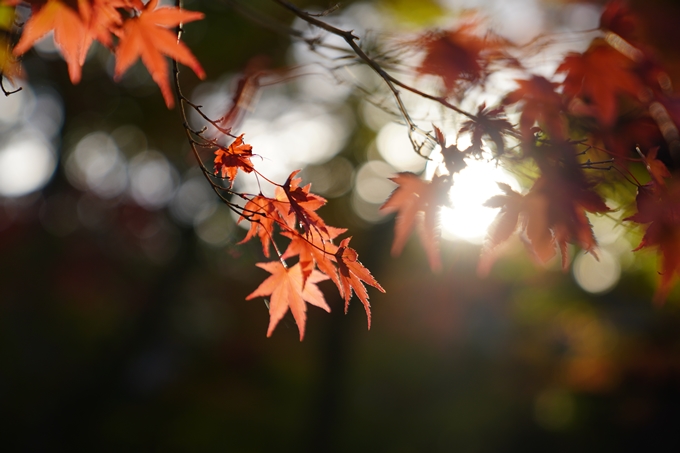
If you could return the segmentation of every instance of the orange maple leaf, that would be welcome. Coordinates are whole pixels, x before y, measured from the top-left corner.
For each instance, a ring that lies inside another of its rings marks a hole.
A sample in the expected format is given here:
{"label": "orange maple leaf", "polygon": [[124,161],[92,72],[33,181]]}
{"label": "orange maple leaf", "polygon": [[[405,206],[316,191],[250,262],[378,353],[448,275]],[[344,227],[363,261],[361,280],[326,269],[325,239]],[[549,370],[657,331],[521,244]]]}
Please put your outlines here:
{"label": "orange maple leaf", "polygon": [[326,204],[326,199],[320,196],[310,193],[311,183],[301,188],[299,185],[302,179],[295,176],[301,171],[297,170],[290,174],[285,183],[281,186],[276,188],[276,207],[288,227],[294,230],[296,227],[296,222],[302,229],[305,234],[309,234],[312,230],[316,230],[320,234],[326,239],[329,239],[327,227],[322,219],[315,211]]}
{"label": "orange maple leaf", "polygon": [[[70,78],[73,84],[77,84],[81,78],[81,73],[83,46],[87,30],[78,12],[60,0],[46,0],[48,2],[32,3],[32,15],[25,25],[20,39],[13,51],[14,55],[19,56],[23,54],[31,48],[35,42],[52,30],[54,31],[54,41],[67,63]],[[15,4],[20,2],[11,2],[10,4]]]}
{"label": "orange maple leaf", "polygon": [[335,257],[338,264],[339,277],[342,285],[342,294],[345,300],[345,313],[347,313],[350,298],[353,290],[364,306],[367,315],[368,327],[370,330],[371,322],[370,304],[367,291],[362,281],[376,288],[385,294],[385,291],[372,275],[368,269],[364,267],[358,259],[358,253],[353,249],[348,247],[351,237],[343,240],[336,252]]}
{"label": "orange maple leaf", "polygon": [[390,179],[399,185],[381,207],[380,210],[387,213],[397,212],[395,227],[395,235],[391,251],[393,256],[400,255],[412,230],[415,225],[418,212],[423,212],[422,223],[418,231],[432,270],[438,271],[442,268],[439,253],[438,235],[436,231],[439,207],[445,203],[439,199],[448,192],[443,183],[445,178],[437,177],[431,182],[425,181],[413,173],[403,172]]}
{"label": "orange maple leaf", "polygon": [[299,262],[302,268],[303,276],[306,279],[311,273],[314,268],[315,263],[319,270],[330,277],[342,294],[342,286],[335,265],[335,257],[338,247],[332,243],[332,239],[347,231],[346,229],[327,226],[328,238],[326,238],[317,232],[313,231],[304,236],[292,231],[284,232],[280,234],[292,239],[282,257],[283,260],[293,256],[299,256]]}
{"label": "orange maple leaf", "polygon": [[270,246],[274,232],[274,225],[280,218],[274,204],[275,200],[266,197],[261,195],[257,195],[248,201],[244,207],[242,213],[237,222],[238,223],[246,219],[250,221],[250,228],[245,238],[237,244],[242,244],[249,241],[253,237],[258,236],[261,242],[264,255],[270,257]]}
{"label": "orange maple leaf", "polygon": [[330,313],[330,308],[325,301],[323,294],[317,287],[316,283],[329,279],[325,275],[317,271],[313,271],[304,284],[300,264],[287,268],[279,261],[256,263],[257,266],[273,274],[265,279],[256,290],[246,297],[246,301],[259,297],[271,296],[269,306],[270,322],[266,336],[270,337],[278,323],[290,308],[300,333],[300,341],[302,341],[305,333],[306,313],[306,306],[305,301]]}
{"label": "orange maple leaf", "polygon": [[565,57],[561,65],[557,68],[556,73],[565,73],[566,77],[562,84],[564,94],[570,101],[570,110],[577,114],[588,114],[596,117],[603,126],[611,126],[615,121],[617,114],[617,97],[624,94],[636,97],[642,87],[642,83],[633,71],[633,62],[620,52],[603,42],[595,41],[584,54],[571,53]]}
{"label": "orange maple leaf", "polygon": [[123,18],[119,10],[143,9],[142,0],[78,0],[80,14],[86,27],[86,33],[82,44],[80,65],[82,66],[88,50],[95,39],[108,48],[113,48],[112,33],[117,32],[123,24]]}
{"label": "orange maple leaf", "polygon": [[174,99],[168,77],[168,67],[164,54],[191,68],[201,80],[206,76],[200,64],[188,48],[168,28],[174,27],[180,24],[202,19],[204,15],[200,12],[188,11],[173,7],[161,7],[156,9],[159,0],[151,0],[144,7],[138,16],[126,20],[118,36],[120,40],[116,52],[115,78],[119,79],[122,75],[140,57],[163,94],[166,104],[171,109],[174,105]]}
{"label": "orange maple leaf", "polygon": [[252,146],[244,143],[243,138],[244,134],[242,134],[231,143],[227,149],[221,148],[215,151],[214,172],[216,175],[221,173],[222,178],[227,177],[232,183],[236,175],[239,168],[247,173],[253,172],[253,165],[250,159],[253,156],[252,151]]}

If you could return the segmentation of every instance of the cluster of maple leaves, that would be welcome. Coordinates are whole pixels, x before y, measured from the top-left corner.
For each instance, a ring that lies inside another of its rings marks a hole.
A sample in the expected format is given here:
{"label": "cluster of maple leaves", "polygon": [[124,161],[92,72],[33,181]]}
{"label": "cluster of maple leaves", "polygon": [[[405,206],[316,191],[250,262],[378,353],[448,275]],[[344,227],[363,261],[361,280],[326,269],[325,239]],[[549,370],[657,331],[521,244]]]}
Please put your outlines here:
{"label": "cluster of maple leaves", "polygon": [[[614,0],[606,6],[600,20],[600,33],[583,53],[568,53],[551,78],[531,74],[516,55],[516,46],[493,33],[480,31],[480,23],[469,21],[451,30],[427,33],[415,42],[424,55],[415,72],[440,79],[442,92],[435,96],[401,84],[401,86],[449,108],[475,87],[482,87],[491,74],[508,69],[524,71],[528,76],[515,81],[518,87],[504,96],[497,106],[480,105],[475,114],[452,108],[457,115],[464,115],[458,134],[469,134],[472,144],[464,150],[448,144],[444,133],[437,127],[425,138],[440,149],[443,163],[431,178],[404,171],[391,178],[398,186],[380,209],[397,213],[392,255],[400,254],[416,225],[432,270],[441,270],[437,233],[440,207],[446,204],[454,175],[465,168],[467,159],[482,158],[484,146],[492,147],[494,159],[505,166],[531,161],[538,172],[530,189],[522,194],[501,183],[502,194],[492,197],[485,205],[501,209],[489,231],[479,264],[480,273],[488,272],[500,245],[517,232],[533,256],[543,264],[560,253],[564,268],[568,267],[568,243],[596,256],[597,242],[586,213],[605,213],[611,210],[598,190],[604,170],[616,170],[621,179],[638,185],[637,212],[625,219],[645,227],[644,237],[638,248],[657,247],[661,256],[661,282],[655,298],[660,302],[666,298],[675,274],[680,273],[680,183],[673,172],[680,157],[680,102],[668,76],[650,48],[640,39],[635,17],[622,0]],[[241,215],[238,221],[250,220],[250,228],[243,242],[259,238],[265,258],[275,249],[276,259],[257,265],[271,274],[247,299],[270,297],[268,337],[289,309],[304,337],[307,303],[330,310],[316,283],[331,279],[345,301],[345,311],[353,292],[359,297],[371,322],[366,284],[385,291],[360,262],[347,237],[337,245],[333,242],[347,230],[327,225],[317,212],[327,201],[309,190],[294,171],[282,185],[269,180],[253,166],[253,149],[243,138],[219,127],[220,120],[208,120],[222,133],[225,144],[193,130],[192,145],[214,150],[214,168],[205,175],[225,181],[229,187],[213,185],[217,192],[224,191],[245,200],[243,206],[222,199]],[[115,76],[119,77],[140,57],[160,88],[168,108],[174,104],[165,55],[188,66],[202,79],[205,75],[199,63],[170,28],[202,18],[203,14],[174,7],[158,7],[156,0],[144,4],[141,0],[28,0],[33,12],[13,53],[19,57],[50,30],[54,30],[54,40],[66,60],[73,83],[78,83],[88,49],[95,40],[116,53]],[[245,194],[231,190],[240,170],[275,185],[275,195]],[[651,177],[647,184],[637,183],[629,166],[642,164]],[[277,246],[277,235],[287,238],[288,246],[282,253]],[[3,0],[3,5],[18,5],[20,0]],[[510,112],[517,117],[517,126],[510,121]],[[591,153],[605,160],[591,161]]]}
{"label": "cluster of maple leaves", "polygon": [[[306,318],[306,303],[330,310],[316,283],[329,279],[334,282],[345,301],[345,311],[354,292],[365,307],[370,328],[370,306],[364,282],[384,292],[384,290],[358,259],[358,253],[349,246],[350,238],[343,239],[338,246],[332,240],[347,230],[328,226],[316,212],[327,200],[311,193],[309,185],[302,187],[296,171],[281,185],[277,184],[275,197],[240,194],[247,202],[244,207],[229,205],[241,213],[240,221],[247,219],[252,223],[243,243],[258,236],[265,256],[270,258],[270,249],[273,244],[278,256],[276,260],[257,264],[272,274],[247,299],[269,296],[270,321],[268,331],[269,337],[289,308],[299,328],[300,340],[304,337]],[[13,52],[16,57],[21,56],[50,31],[54,33],[54,42],[66,61],[72,83],[78,83],[88,50],[95,40],[113,51],[116,57],[115,78],[120,78],[140,57],[160,89],[168,108],[172,108],[175,102],[169,76],[166,56],[188,66],[203,80],[205,74],[199,62],[171,28],[203,18],[203,14],[174,7],[158,7],[158,0],[151,0],[145,4],[140,0],[28,0],[3,0],[0,4],[14,6],[23,3],[30,5],[32,13]],[[237,137],[227,146],[219,146],[217,140],[206,140],[197,133],[193,145],[199,143],[208,148],[215,148],[214,171],[232,186],[239,170],[249,173],[254,171],[252,147],[243,141],[243,135]],[[279,251],[273,238],[277,232],[291,241],[283,254]],[[285,260],[298,256],[297,264],[289,265]],[[7,77],[18,72],[14,70],[3,72]],[[233,137],[227,132],[224,137]]]}
{"label": "cluster of maple leaves", "polygon": [[[369,298],[363,282],[383,292],[385,291],[359,260],[357,252],[349,246],[350,238],[345,238],[337,246],[332,241],[347,230],[327,225],[315,211],[327,203],[325,199],[310,192],[311,184],[300,187],[302,179],[297,177],[299,170],[295,170],[282,185],[275,184],[275,197],[267,197],[261,193],[253,196],[242,195],[247,201],[240,210],[241,215],[238,221],[250,220],[250,228],[242,243],[256,237],[260,240],[264,256],[270,258],[272,245],[277,254],[277,260],[256,264],[272,274],[246,299],[269,296],[270,321],[267,336],[271,335],[277,324],[290,309],[300,331],[300,340],[304,336],[306,317],[306,302],[326,310],[330,309],[316,283],[329,279],[334,282],[345,301],[346,312],[353,291],[365,307],[369,329],[371,321]],[[239,169],[247,173],[254,172],[252,146],[245,143],[242,135],[234,139],[228,147],[220,147],[215,151],[214,172],[233,184]],[[273,237],[276,232],[290,240],[286,250],[281,254]],[[298,256],[298,262],[291,266],[285,260]]]}
{"label": "cluster of maple leaves", "polygon": [[[95,40],[114,52],[116,60],[114,77],[118,79],[140,58],[161,90],[168,108],[174,107],[174,100],[165,55],[191,68],[200,79],[205,78],[205,73],[197,59],[170,29],[181,24],[199,20],[205,16],[201,13],[173,7],[158,7],[158,0],[151,0],[145,4],[140,0],[3,0],[0,4],[14,6],[27,3],[31,8],[31,16],[23,27],[21,38],[12,51],[15,57],[22,55],[49,32],[53,32],[54,42],[66,61],[71,81],[76,84],[80,81],[82,70],[88,51]],[[18,73],[17,69],[11,69],[4,74]]]}
{"label": "cluster of maple leaves", "polygon": [[[675,169],[680,158],[680,98],[673,90],[670,78],[649,48],[640,40],[635,16],[623,1],[617,0],[607,4],[601,16],[600,33],[583,53],[569,53],[557,68],[553,80],[535,74],[516,80],[517,88],[504,96],[498,106],[491,108],[481,105],[475,115],[470,114],[459,131],[470,135],[473,144],[463,151],[446,145],[443,135],[436,127],[432,138],[441,146],[446,168],[443,176],[465,169],[465,159],[480,155],[483,141],[494,148],[494,158],[504,164],[529,160],[537,166],[538,176],[526,194],[517,193],[505,184],[500,184],[503,194],[491,198],[485,205],[501,209],[489,231],[479,264],[481,274],[488,272],[498,246],[518,232],[531,254],[540,262],[546,263],[560,251],[564,268],[568,266],[567,244],[573,244],[596,256],[597,243],[586,213],[605,213],[611,210],[596,189],[603,170],[616,170],[638,186],[637,213],[624,220],[644,225],[646,234],[637,249],[657,246],[661,256],[661,282],[655,297],[658,303],[666,299],[675,274],[680,274],[680,181],[669,169]],[[424,57],[416,72],[439,77],[447,100],[463,98],[470,88],[482,86],[494,70],[523,69],[520,61],[513,57],[514,45],[491,33],[479,34],[477,23],[469,22],[453,30],[427,34],[416,43],[424,49]],[[426,182],[412,173],[403,173],[393,179],[399,186],[384,206],[387,211],[399,210],[393,253],[399,252],[413,226],[416,213],[422,213],[420,234],[433,269],[440,268],[436,248],[436,207],[444,199],[436,197],[443,175]],[[643,164],[650,174],[650,183],[639,184],[628,167]],[[518,125],[514,128],[506,116],[506,107],[518,114]],[[585,151],[590,151],[607,159],[594,164]],[[516,151],[507,149],[506,137],[519,143]]]}

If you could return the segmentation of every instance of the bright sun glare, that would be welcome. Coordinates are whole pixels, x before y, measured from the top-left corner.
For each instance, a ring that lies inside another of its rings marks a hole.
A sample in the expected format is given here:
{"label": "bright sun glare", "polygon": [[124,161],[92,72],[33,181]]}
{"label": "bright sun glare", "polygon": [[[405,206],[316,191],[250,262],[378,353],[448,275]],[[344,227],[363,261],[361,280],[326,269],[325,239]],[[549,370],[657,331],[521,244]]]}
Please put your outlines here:
{"label": "bright sun glare", "polygon": [[489,208],[483,205],[490,197],[502,193],[497,184],[501,182],[508,184],[515,190],[519,191],[519,186],[515,178],[493,162],[482,160],[467,159],[468,166],[454,177],[454,183],[450,191],[451,208],[442,208],[441,215],[442,238],[450,240],[462,239],[474,243],[481,243],[485,238],[488,228],[498,213],[498,209]]}

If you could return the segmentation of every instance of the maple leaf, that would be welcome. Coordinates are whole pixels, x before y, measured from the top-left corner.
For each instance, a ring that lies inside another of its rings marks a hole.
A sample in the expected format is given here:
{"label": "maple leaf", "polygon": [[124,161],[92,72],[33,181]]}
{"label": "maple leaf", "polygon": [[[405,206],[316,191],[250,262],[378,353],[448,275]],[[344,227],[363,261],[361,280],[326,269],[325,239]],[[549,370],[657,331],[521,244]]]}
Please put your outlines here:
{"label": "maple leaf", "polygon": [[624,220],[648,225],[641,241],[634,251],[649,247],[657,247],[660,255],[660,283],[653,300],[659,305],[665,302],[676,274],[680,274],[680,185],[676,182],[669,186],[659,184],[653,180],[649,183],[638,188],[638,194],[636,199],[638,212]]}
{"label": "maple leaf", "polygon": [[599,128],[594,131],[592,135],[603,142],[606,148],[616,159],[622,163],[626,163],[628,158],[633,156],[637,156],[636,148],[649,149],[660,146],[665,145],[663,136],[656,122],[650,117],[636,117],[631,118],[619,117],[612,128],[603,129]]}
{"label": "maple leaf", "polygon": [[468,166],[465,160],[467,156],[467,150],[463,151],[459,150],[457,146],[454,144],[447,146],[446,143],[446,138],[442,131],[437,127],[433,125],[434,128],[435,138],[440,147],[444,163],[449,174],[454,174],[461,171]]}
{"label": "maple leaf", "polygon": [[200,12],[188,11],[174,7],[161,7],[156,9],[159,0],[151,0],[143,8],[138,16],[126,20],[118,34],[120,40],[116,52],[116,61],[114,77],[118,80],[137,59],[141,57],[142,61],[149,71],[153,79],[160,88],[168,108],[173,108],[174,100],[168,77],[168,66],[164,54],[191,68],[200,79],[205,78],[205,74],[200,64],[188,48],[168,28],[174,27],[184,23],[202,19],[204,15]]}
{"label": "maple leaf", "polygon": [[269,307],[270,320],[267,333],[267,337],[271,336],[276,326],[290,308],[300,333],[300,342],[304,338],[306,318],[306,302],[330,312],[330,308],[325,301],[323,294],[315,284],[329,278],[318,271],[313,271],[304,284],[300,264],[287,268],[279,261],[272,262],[258,263],[256,265],[272,274],[260,284],[258,288],[246,297],[246,301],[259,297],[271,296]]}
{"label": "maple leaf", "polygon": [[490,229],[479,265],[480,274],[487,272],[491,264],[493,249],[509,238],[516,229],[519,222],[526,239],[527,246],[539,262],[545,263],[556,255],[558,247],[562,256],[562,265],[565,270],[569,263],[567,252],[567,243],[574,243],[594,255],[597,244],[589,221],[585,212],[600,213],[610,211],[601,197],[592,189],[592,185],[586,182],[578,166],[563,166],[543,167],[544,174],[537,179],[528,193],[523,196],[515,192],[508,186],[500,186],[506,194],[493,197],[485,204],[490,207],[502,208]]}
{"label": "maple leaf", "polygon": [[425,48],[425,56],[417,70],[419,74],[431,74],[441,78],[448,93],[453,93],[459,88],[464,88],[484,81],[488,72],[488,66],[493,60],[502,56],[502,50],[508,43],[492,35],[481,36],[477,33],[478,25],[477,21],[469,21],[456,29],[427,35],[419,40],[418,44]]}
{"label": "maple leaf", "polygon": [[529,80],[515,80],[519,85],[518,89],[506,95],[503,101],[503,105],[510,105],[521,102],[523,103],[519,125],[520,131],[525,141],[531,141],[533,137],[533,127],[538,121],[552,138],[559,141],[566,138],[564,121],[562,117],[563,107],[562,99],[556,91],[557,84],[553,83],[541,76],[534,76]]}
{"label": "maple leaf", "polygon": [[244,207],[242,213],[237,222],[238,223],[246,219],[250,221],[250,228],[244,239],[237,244],[242,244],[249,241],[253,237],[258,236],[261,242],[264,255],[269,258],[270,246],[274,232],[274,224],[280,218],[273,202],[276,201],[261,195],[257,195],[248,201]]}
{"label": "maple leaf", "polygon": [[218,121],[221,127],[234,129],[239,126],[246,112],[253,110],[255,102],[261,86],[260,79],[264,77],[267,73],[265,70],[269,63],[268,58],[261,56],[257,56],[250,60],[237,83],[237,85],[231,100],[231,104],[224,115]]}
{"label": "maple leaf", "polygon": [[510,238],[512,234],[516,231],[520,215],[524,207],[524,197],[520,194],[514,191],[508,184],[502,183],[498,183],[499,188],[505,193],[501,195],[497,195],[492,197],[484,203],[484,206],[492,208],[501,208],[501,210],[489,227],[488,231],[481,254],[478,266],[478,273],[481,275],[487,275],[493,262],[493,254],[498,246]]}
{"label": "maple leaf", "polygon": [[353,249],[348,247],[351,237],[343,240],[336,252],[335,257],[338,264],[339,277],[342,285],[342,294],[345,300],[345,313],[347,313],[350,298],[353,290],[364,306],[367,315],[368,329],[370,329],[371,321],[370,305],[367,291],[362,281],[370,285],[385,293],[385,291],[372,275],[368,269],[364,267],[358,259],[358,253]]}
{"label": "maple leaf", "polygon": [[[600,213],[610,211],[599,195],[592,190],[592,186],[576,175],[570,175],[560,169],[553,172],[546,172],[534,185],[528,195],[530,199],[528,203],[534,203],[528,217],[526,231],[527,236],[540,259],[545,262],[551,253],[547,251],[546,236],[546,228],[552,230],[554,238],[562,253],[562,264],[565,269],[568,264],[568,257],[565,252],[567,243],[575,243],[584,250],[594,254],[597,243],[593,234],[591,226],[585,212]],[[544,214],[540,212],[541,208],[545,210]]]}
{"label": "maple leaf", "polygon": [[143,7],[141,0],[78,0],[80,14],[86,27],[86,31],[82,45],[80,65],[82,66],[88,50],[95,39],[97,40],[109,49],[113,47],[112,34],[114,31],[118,31],[123,24],[123,19],[118,9],[123,10],[142,9]]}
{"label": "maple leaf", "polygon": [[661,186],[665,185],[664,179],[671,177],[671,174],[664,163],[661,160],[657,159],[657,154],[659,149],[660,148],[656,147],[649,150],[646,156],[643,154],[643,161],[647,169],[655,183]]}
{"label": "maple leaf", "polygon": [[243,138],[244,134],[242,134],[231,143],[227,149],[221,148],[215,151],[214,172],[216,175],[221,173],[222,178],[227,177],[232,183],[236,175],[239,168],[247,173],[253,172],[253,165],[250,159],[253,156],[252,151],[252,146],[244,143]]}
{"label": "maple leaf", "polygon": [[607,3],[600,17],[599,28],[603,30],[612,32],[629,41],[635,39],[635,32],[638,26],[638,22],[636,18],[623,0],[615,0]]}
{"label": "maple leaf", "polygon": [[[19,56],[23,54],[31,48],[35,42],[44,36],[50,31],[54,30],[54,41],[56,46],[62,54],[67,64],[70,78],[73,84],[77,84],[81,80],[82,53],[86,32],[86,27],[77,11],[60,0],[47,0],[47,2],[32,2],[32,15],[24,26],[21,38],[13,50],[14,55]],[[15,4],[19,1],[6,4]]]}
{"label": "maple leaf", "polygon": [[310,193],[311,183],[301,188],[299,185],[303,178],[296,178],[296,176],[301,170],[296,170],[290,174],[285,183],[281,186],[276,188],[276,206],[282,218],[291,229],[295,229],[297,219],[297,223],[301,228],[306,235],[314,228],[328,240],[328,231],[324,221],[315,211],[326,204],[326,199],[317,195]]}
{"label": "maple leaf", "polygon": [[445,203],[440,200],[442,193],[446,193],[443,177],[437,177],[431,182],[425,181],[413,173],[403,172],[389,179],[399,185],[381,207],[380,210],[387,213],[397,212],[395,227],[395,235],[391,252],[393,256],[397,256],[401,253],[408,238],[415,225],[417,214],[422,211],[422,222],[419,232],[420,238],[427,255],[431,269],[438,272],[441,267],[436,229],[439,207]]}
{"label": "maple leaf", "polygon": [[497,157],[504,153],[505,147],[502,132],[512,130],[512,125],[505,117],[505,112],[503,106],[492,109],[487,109],[485,103],[479,106],[476,118],[465,121],[460,129],[459,134],[467,132],[471,133],[471,152],[476,155],[482,155],[482,138],[486,135],[493,141],[496,147],[495,154]]}
{"label": "maple leaf", "polygon": [[588,50],[582,54],[574,53],[567,55],[555,73],[565,73],[566,77],[562,84],[564,95],[570,99],[570,110],[577,113],[594,115],[603,126],[611,126],[615,121],[617,114],[617,96],[625,94],[636,97],[643,85],[633,71],[633,62],[618,51],[603,42],[594,42]]}
{"label": "maple leaf", "polygon": [[299,262],[301,266],[304,279],[308,278],[314,268],[315,263],[319,270],[328,276],[336,285],[342,294],[342,286],[335,265],[335,257],[338,247],[332,243],[332,239],[347,231],[346,229],[327,226],[328,238],[325,238],[320,234],[313,231],[309,234],[304,236],[292,231],[285,231],[280,234],[292,239],[282,257],[283,260],[293,256],[299,256]]}

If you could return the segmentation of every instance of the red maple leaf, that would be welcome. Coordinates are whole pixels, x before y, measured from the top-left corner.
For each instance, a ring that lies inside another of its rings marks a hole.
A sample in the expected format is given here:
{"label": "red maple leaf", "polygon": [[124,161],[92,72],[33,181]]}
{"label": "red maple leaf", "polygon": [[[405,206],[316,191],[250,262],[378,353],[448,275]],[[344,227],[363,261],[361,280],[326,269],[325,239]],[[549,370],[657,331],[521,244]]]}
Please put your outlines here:
{"label": "red maple leaf", "polygon": [[649,149],[660,146],[666,143],[657,123],[651,118],[646,116],[640,117],[636,116],[634,117],[619,117],[613,128],[603,129],[599,128],[594,131],[592,135],[597,139],[602,140],[607,150],[622,164],[626,164],[629,157],[639,157],[636,151],[638,147],[644,149]]}
{"label": "red maple leaf", "polygon": [[330,308],[325,301],[322,293],[315,284],[328,279],[326,275],[314,270],[304,283],[299,263],[287,269],[280,261],[257,263],[257,266],[273,274],[265,279],[256,290],[247,296],[246,301],[259,297],[271,296],[269,306],[270,322],[266,336],[270,337],[278,323],[290,308],[300,333],[300,341],[302,341],[305,333],[306,313],[306,302],[330,312]]}
{"label": "red maple leaf", "polygon": [[444,203],[441,199],[442,193],[446,194],[447,190],[444,186],[444,178],[438,176],[431,182],[425,181],[413,173],[403,172],[390,179],[399,185],[392,193],[385,203],[381,206],[380,210],[387,213],[397,212],[395,227],[395,235],[391,252],[393,256],[398,256],[402,251],[411,232],[415,225],[418,213],[423,212],[419,231],[420,238],[429,260],[430,267],[435,271],[440,270],[441,266],[439,251],[438,236],[436,232],[439,208]]}
{"label": "red maple leaf", "polygon": [[[47,0],[47,2],[31,2],[32,8],[32,15],[25,25],[20,39],[13,51],[14,55],[19,56],[23,54],[31,48],[35,42],[44,36],[50,31],[54,30],[54,41],[56,46],[62,54],[67,64],[70,78],[73,84],[77,84],[81,78],[81,70],[83,55],[83,45],[87,31],[86,27],[81,18],[78,11],[59,0]],[[6,4],[16,4],[20,1],[13,1]]]}
{"label": "red maple leaf", "polygon": [[168,67],[164,54],[191,68],[200,79],[205,78],[205,74],[199,62],[185,45],[177,39],[177,35],[168,29],[180,24],[202,19],[204,15],[199,12],[188,11],[174,7],[161,7],[156,9],[159,0],[151,0],[143,8],[138,16],[126,20],[118,35],[120,40],[116,52],[115,78],[119,79],[136,60],[141,57],[142,61],[149,71],[153,79],[160,88],[168,108],[173,108],[174,100],[168,77]]}
{"label": "red maple leaf", "polygon": [[587,114],[596,117],[603,126],[611,126],[615,121],[617,114],[617,98],[621,95],[637,96],[642,87],[642,83],[633,71],[633,62],[621,53],[603,42],[595,41],[584,54],[572,53],[567,55],[555,73],[565,73],[566,77],[562,84],[564,95],[569,99],[571,111],[577,114]]}
{"label": "red maple leaf", "polygon": [[638,26],[638,21],[626,4],[624,0],[615,0],[607,3],[602,13],[600,20],[599,27],[603,30],[612,32],[627,40],[632,41],[635,37],[635,33]]}
{"label": "red maple leaf", "polygon": [[597,213],[608,212],[609,208],[582,175],[582,171],[575,166],[543,167],[543,175],[537,179],[528,193],[523,196],[513,191],[507,186],[500,186],[506,194],[493,197],[487,201],[487,206],[502,208],[490,230],[480,264],[480,270],[483,274],[490,266],[491,253],[495,247],[509,238],[516,229],[519,221],[526,240],[526,244],[538,261],[545,263],[556,255],[558,247],[562,256],[562,266],[566,269],[569,263],[567,252],[567,243],[575,243],[586,251],[594,254],[597,244],[585,212]]}
{"label": "red maple leaf", "polygon": [[554,140],[560,141],[566,138],[565,124],[562,115],[563,109],[562,97],[555,91],[558,85],[540,76],[534,76],[528,80],[515,80],[519,85],[518,89],[508,94],[503,101],[504,106],[522,102],[522,106],[519,127],[525,141],[531,141],[533,137],[533,128],[537,121]]}
{"label": "red maple leaf", "polygon": [[624,219],[642,224],[648,224],[644,235],[639,245],[634,251],[649,247],[657,247],[660,255],[660,269],[661,281],[653,299],[658,304],[663,304],[667,297],[676,274],[680,274],[680,187],[677,183],[667,186],[652,182],[638,188],[637,203],[638,212],[632,216]]}
{"label": "red maple leaf", "polygon": [[508,43],[495,36],[488,34],[484,37],[478,33],[479,24],[475,21],[469,21],[456,29],[427,35],[419,40],[418,44],[425,48],[425,56],[417,70],[419,74],[429,74],[441,77],[447,92],[451,94],[461,88],[465,88],[484,81],[488,73],[488,67],[491,62],[503,55],[502,50]]}
{"label": "red maple leaf", "polygon": [[657,155],[659,148],[656,147],[649,150],[642,158],[649,173],[655,183],[661,186],[665,186],[665,178],[671,177],[671,174],[665,164],[661,160],[657,159]]}
{"label": "red maple leaf", "polygon": [[600,196],[594,191],[592,184],[586,181],[579,167],[566,165],[543,169],[543,175],[536,181],[526,197],[526,235],[530,242],[533,250],[540,261],[545,262],[555,255],[555,243],[561,251],[563,269],[568,266],[569,258],[566,253],[567,243],[574,243],[587,252],[594,253],[597,243],[585,212],[600,213],[610,211]]}
{"label": "red maple leaf", "polygon": [[350,298],[353,290],[364,306],[367,316],[369,330],[372,322],[371,321],[370,305],[367,290],[362,282],[369,284],[384,293],[385,291],[372,275],[368,269],[364,267],[358,259],[358,253],[353,249],[348,247],[351,237],[343,240],[336,252],[335,256],[338,266],[339,276],[342,288],[342,294],[345,300],[345,313],[347,313]]}
{"label": "red maple leaf", "polygon": [[216,175],[221,173],[222,178],[228,178],[232,183],[236,175],[239,168],[247,173],[253,172],[253,165],[250,159],[253,156],[252,151],[252,146],[244,143],[243,138],[244,134],[242,134],[231,143],[227,149],[221,148],[215,151],[214,170]]}

